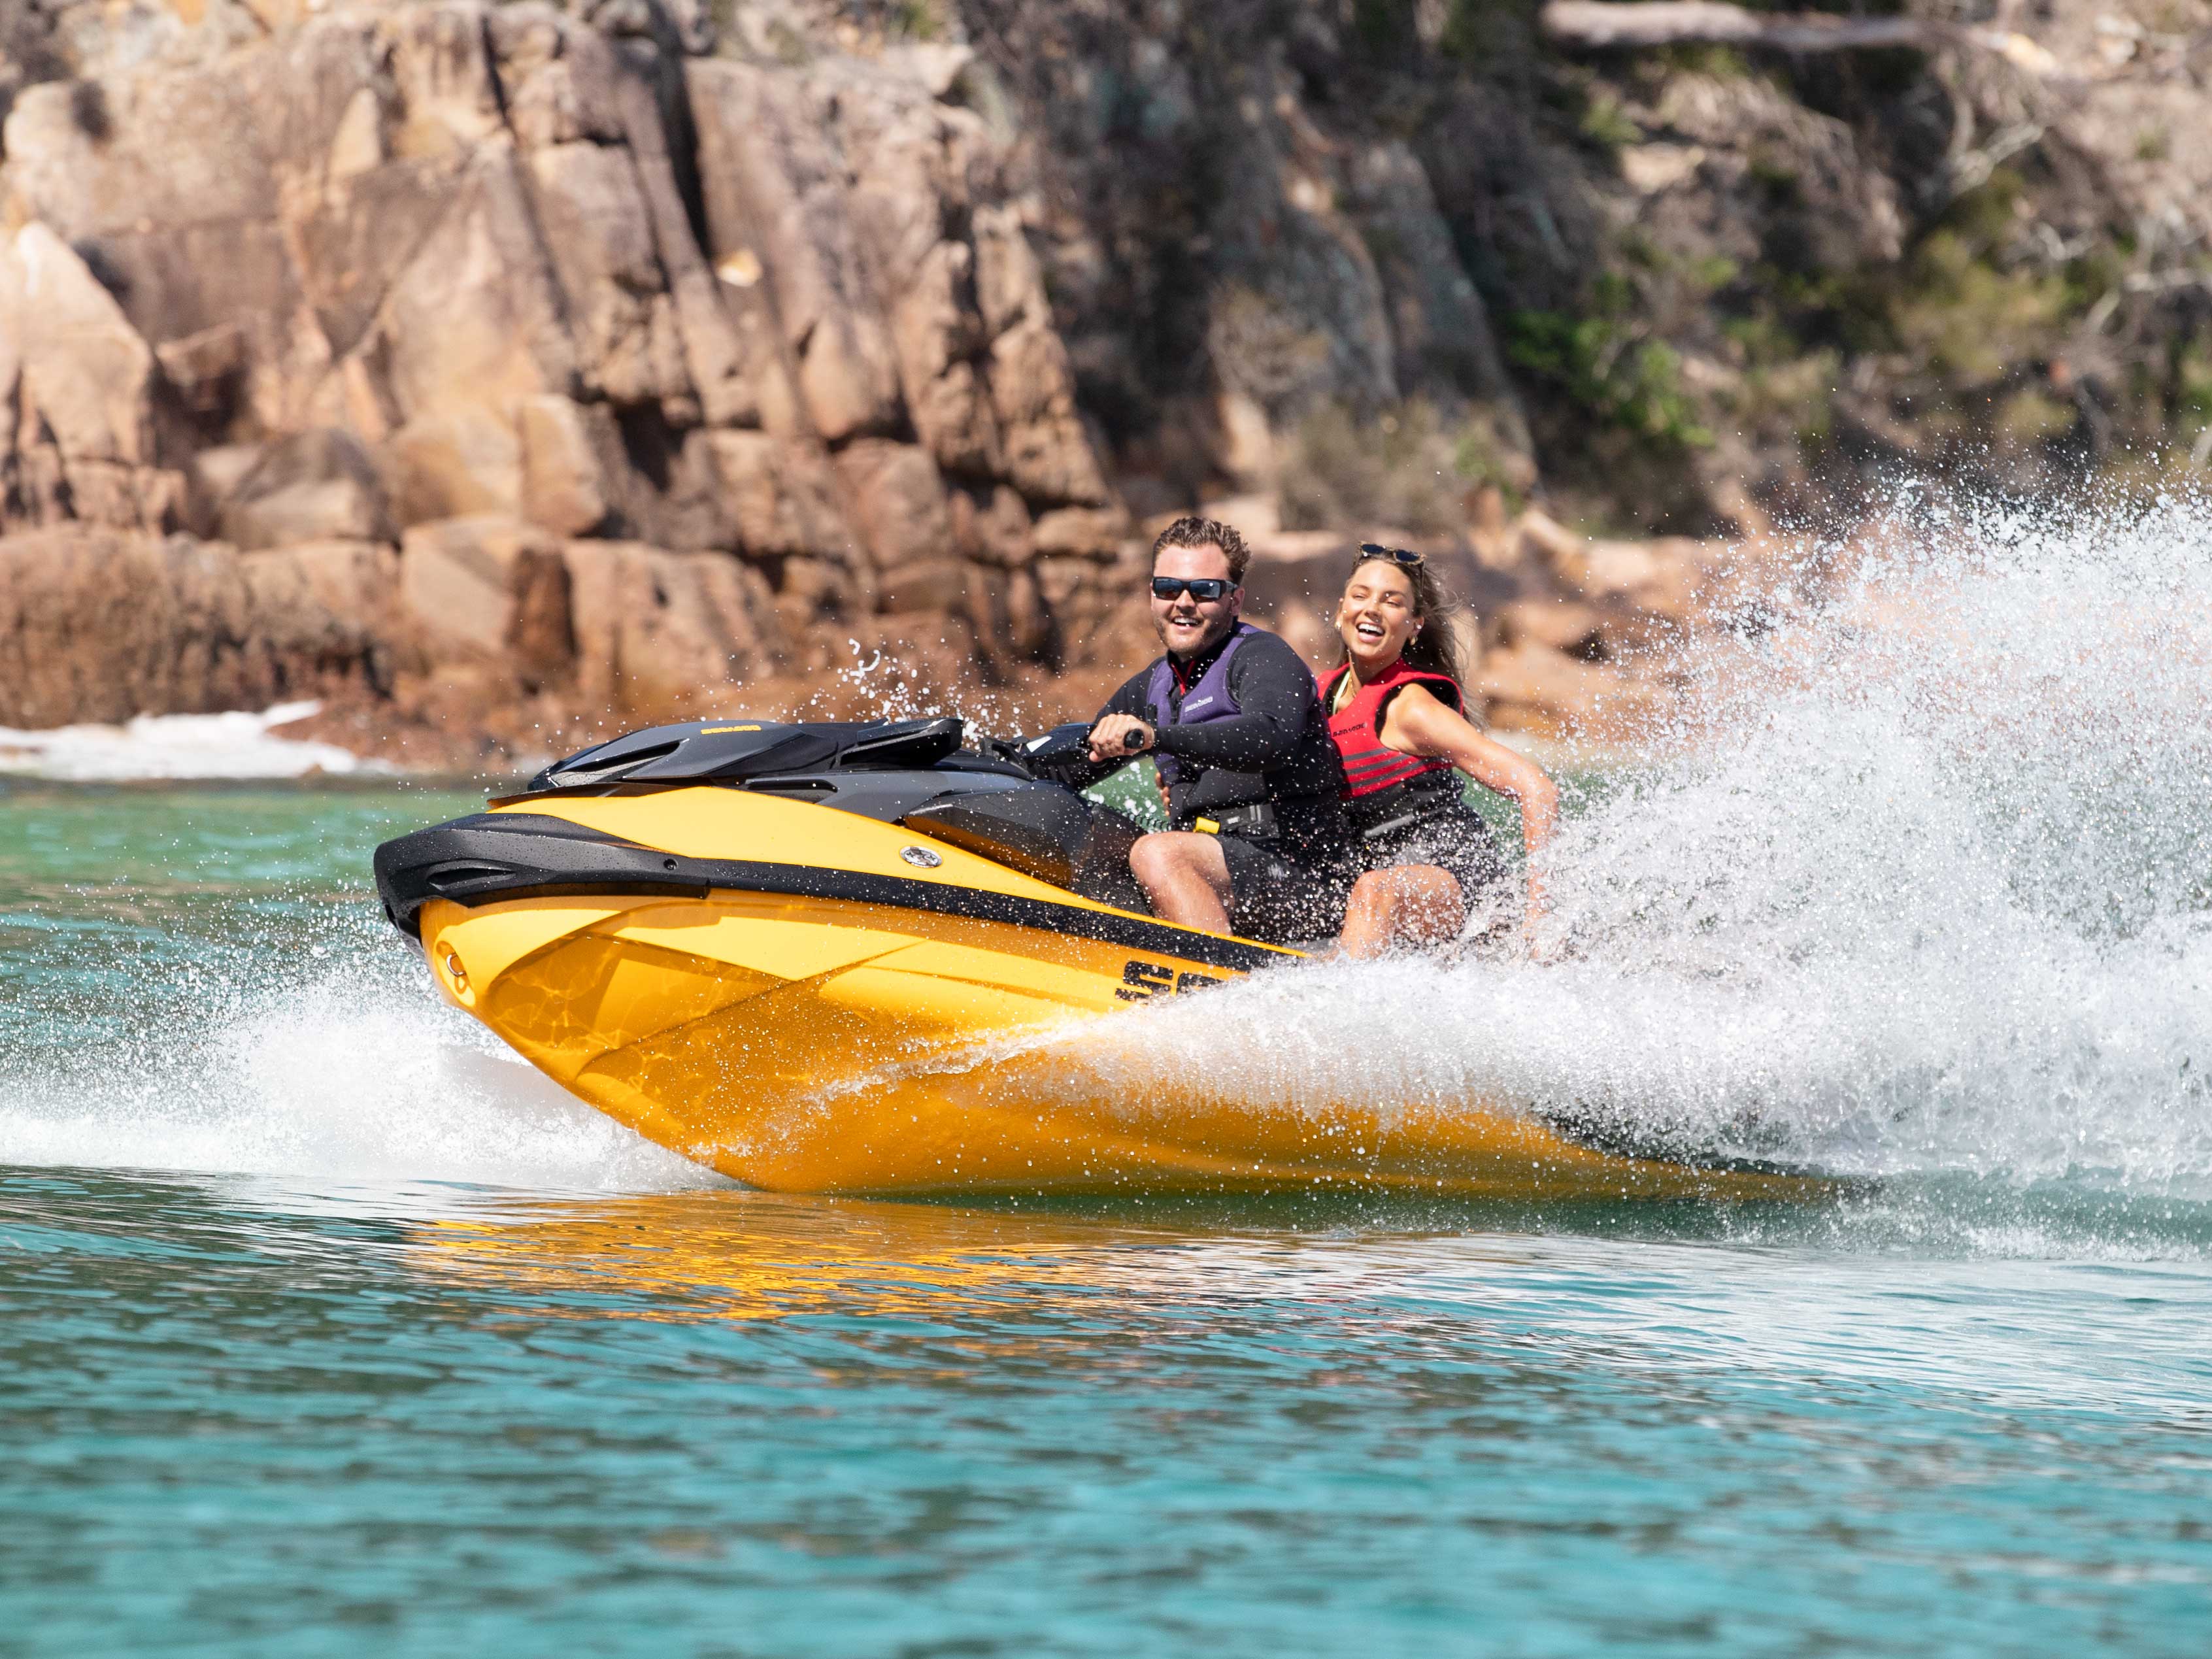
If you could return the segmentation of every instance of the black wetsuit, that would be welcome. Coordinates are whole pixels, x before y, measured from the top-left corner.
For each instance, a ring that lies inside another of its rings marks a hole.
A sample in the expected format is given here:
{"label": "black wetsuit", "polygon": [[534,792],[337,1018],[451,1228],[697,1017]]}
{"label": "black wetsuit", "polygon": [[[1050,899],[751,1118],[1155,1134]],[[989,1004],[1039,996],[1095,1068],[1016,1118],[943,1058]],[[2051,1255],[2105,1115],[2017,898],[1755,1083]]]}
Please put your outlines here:
{"label": "black wetsuit", "polygon": [[[1239,713],[1188,725],[1174,723],[1182,699],[1230,643],[1226,638],[1175,667],[1167,709],[1151,707],[1150,689],[1157,663],[1132,676],[1098,714],[1133,715],[1154,726],[1157,751],[1173,758],[1181,775],[1170,793],[1170,827],[1189,831],[1204,820],[1221,823],[1220,841],[1231,881],[1231,924],[1239,933],[1273,942],[1330,937],[1340,932],[1351,875],[1342,802],[1342,770],[1309,669],[1289,644],[1265,630],[1251,629],[1227,666],[1226,681]],[[1075,787],[1086,787],[1132,762],[1078,763],[1056,773]],[[1273,823],[1251,823],[1247,811],[1258,805],[1271,810]]]}

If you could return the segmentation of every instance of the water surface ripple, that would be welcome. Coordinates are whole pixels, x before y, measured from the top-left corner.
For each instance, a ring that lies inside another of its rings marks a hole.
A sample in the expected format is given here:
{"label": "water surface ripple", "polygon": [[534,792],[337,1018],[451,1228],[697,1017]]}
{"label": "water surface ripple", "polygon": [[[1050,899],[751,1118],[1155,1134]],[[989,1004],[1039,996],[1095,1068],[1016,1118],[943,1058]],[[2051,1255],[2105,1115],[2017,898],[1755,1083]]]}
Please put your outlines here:
{"label": "water surface ripple", "polygon": [[1334,1200],[902,1206],[747,1194],[632,1137],[562,1094],[448,1008],[364,892],[368,848],[393,830],[473,809],[480,798],[414,788],[0,788],[0,1654],[1279,1655],[1283,1653],[2198,1655],[2212,1648],[2212,724],[2204,714],[2212,527],[2185,505],[2081,534],[1985,519],[1909,551],[1702,688],[1708,740],[1585,796],[1560,850],[1556,962],[1297,969],[1127,1017],[1084,1051],[1139,1110],[1159,1070],[1200,1065],[1275,1109],[1500,1094],[1625,1138],[1787,1158],[1857,1178],[1835,1203],[1805,1208],[1416,1206]]}

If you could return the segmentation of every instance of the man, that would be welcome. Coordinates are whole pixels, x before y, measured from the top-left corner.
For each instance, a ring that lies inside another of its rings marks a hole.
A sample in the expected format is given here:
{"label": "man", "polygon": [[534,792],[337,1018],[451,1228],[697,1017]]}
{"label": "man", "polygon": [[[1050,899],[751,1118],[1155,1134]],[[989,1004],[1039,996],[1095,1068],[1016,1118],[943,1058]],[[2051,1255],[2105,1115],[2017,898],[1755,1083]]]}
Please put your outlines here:
{"label": "man", "polygon": [[1130,868],[1164,921],[1276,941],[1334,934],[1346,902],[1340,765],[1318,704],[1314,675],[1285,641],[1240,620],[1249,551],[1233,526],[1190,516],[1171,524],[1155,543],[1149,604],[1165,655],[1127,682],[1107,703],[1088,736],[1088,758],[1068,781],[1084,787],[1147,752],[1153,755],[1168,797],[1170,830],[1142,836],[1130,852]]}

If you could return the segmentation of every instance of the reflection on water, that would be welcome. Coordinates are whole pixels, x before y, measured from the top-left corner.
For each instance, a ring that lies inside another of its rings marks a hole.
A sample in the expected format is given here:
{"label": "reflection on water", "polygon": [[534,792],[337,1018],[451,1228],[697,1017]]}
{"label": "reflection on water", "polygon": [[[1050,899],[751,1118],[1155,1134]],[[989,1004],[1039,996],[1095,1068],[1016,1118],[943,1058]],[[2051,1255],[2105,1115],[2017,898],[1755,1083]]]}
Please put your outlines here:
{"label": "reflection on water", "polygon": [[416,1262],[427,1272],[512,1301],[516,1311],[669,1320],[757,1319],[811,1314],[956,1319],[1015,1291],[1044,1301],[1104,1285],[1150,1256],[1177,1249],[1177,1237],[1106,1223],[1084,1223],[921,1205],[792,1198],[731,1191],[653,1195],[586,1204],[515,1205],[496,1218],[434,1221],[416,1235],[426,1248]]}
{"label": "reflection on water", "polygon": [[2212,1273],[2201,1261],[2125,1264],[1871,1250],[1782,1212],[1751,1237],[1724,1217],[1586,1212],[1569,1231],[1493,1231],[1480,1218],[1227,1207],[1043,1213],[779,1198],[735,1190],[559,1198],[445,1185],[0,1170],[0,1324],[11,1358],[0,1437],[0,1603],[51,1652],[151,1650],[179,1629],[223,1653],[565,1650],[779,1654],[1475,1651],[1504,1631],[1516,1651],[1811,1650],[2025,1654],[2101,1645],[2149,1653],[2197,1651],[2212,1579],[2204,1509]]}
{"label": "reflection on water", "polygon": [[[1924,1249],[1916,1267],[1866,1246],[1898,1225],[1905,1204],[1855,1224],[1789,1207],[1593,1206],[1535,1217],[1506,1206],[1464,1205],[1422,1212],[1387,1204],[1228,1200],[1167,1205],[1148,1221],[1120,1208],[1047,1213],[773,1195],[732,1190],[553,1202],[514,1200],[410,1228],[415,1267],[518,1316],[698,1322],[834,1317],[985,1327],[1018,1309],[1022,1329],[1060,1320],[1234,1320],[1295,1306],[1304,1318],[1357,1308],[1395,1319],[1417,1310],[1538,1340],[1565,1356],[1595,1341],[1610,1364],[1899,1380],[2075,1407],[2160,1404],[2187,1413],[2212,1407],[2212,1351],[2197,1344],[2187,1323],[2212,1278],[2203,1259],[2127,1271],[1981,1250],[1953,1259],[1932,1279]],[[2070,1329],[2077,1304],[2127,1284],[2133,1314],[2124,1334]],[[1557,1294],[1562,1285],[1595,1288],[1594,1299]],[[1720,1285],[1704,1284],[1719,1260],[1729,1263]]]}

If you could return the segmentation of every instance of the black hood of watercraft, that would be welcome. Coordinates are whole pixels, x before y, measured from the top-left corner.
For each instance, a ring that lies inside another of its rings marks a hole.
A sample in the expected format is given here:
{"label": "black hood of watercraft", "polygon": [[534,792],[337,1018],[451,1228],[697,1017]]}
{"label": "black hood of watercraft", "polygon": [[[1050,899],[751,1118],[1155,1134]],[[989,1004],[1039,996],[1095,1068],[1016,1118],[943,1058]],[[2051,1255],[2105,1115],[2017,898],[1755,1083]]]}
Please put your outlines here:
{"label": "black hood of watercraft", "polygon": [[[756,864],[735,844],[714,860],[682,855],[526,809],[531,802],[578,796],[632,795],[705,786],[764,793],[898,824],[1103,903],[1141,908],[1143,901],[1127,870],[1127,850],[1139,831],[1128,818],[1057,783],[1034,778],[1007,744],[986,744],[997,754],[963,752],[963,724],[956,719],[800,724],[734,718],[655,727],[611,740],[542,769],[526,793],[495,802],[507,810],[458,819],[383,843],[374,857],[378,891],[387,918],[405,933],[416,934],[422,906],[434,897],[472,905],[518,896],[623,893],[702,896],[716,886],[844,896],[837,872]],[[921,891],[936,908],[955,904],[941,883]]]}
{"label": "black hood of watercraft", "polygon": [[[780,774],[809,773],[834,769],[850,771],[927,769],[951,758],[962,749],[965,723],[954,716],[893,721],[790,723],[737,716],[657,726],[623,735],[549,765],[530,780],[527,793],[578,791],[604,793],[623,785],[665,786],[703,782],[736,782]],[[1018,773],[1018,769],[978,761],[989,769]]]}

